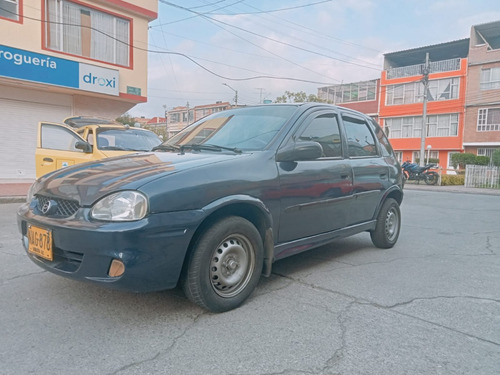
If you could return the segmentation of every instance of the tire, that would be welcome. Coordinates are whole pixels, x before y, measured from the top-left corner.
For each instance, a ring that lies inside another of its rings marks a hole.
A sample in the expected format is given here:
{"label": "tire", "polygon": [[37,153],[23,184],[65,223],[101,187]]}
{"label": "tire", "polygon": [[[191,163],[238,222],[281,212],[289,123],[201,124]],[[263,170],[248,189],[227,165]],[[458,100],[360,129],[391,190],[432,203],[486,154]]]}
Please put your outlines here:
{"label": "tire", "polygon": [[378,215],[375,230],[370,232],[372,243],[379,248],[392,248],[397,241],[399,236],[401,223],[401,214],[399,205],[395,199],[391,198],[387,198],[383,204]]}
{"label": "tire", "polygon": [[438,173],[434,172],[428,172],[426,173],[425,174],[425,183],[429,185],[433,185],[437,184],[439,177]]}
{"label": "tire", "polygon": [[259,281],[263,266],[263,242],[259,233],[253,224],[243,218],[232,216],[220,220],[206,229],[195,242],[193,250],[190,255],[182,282],[183,289],[188,299],[202,307],[213,312],[222,312],[231,310],[241,305],[252,293]]}

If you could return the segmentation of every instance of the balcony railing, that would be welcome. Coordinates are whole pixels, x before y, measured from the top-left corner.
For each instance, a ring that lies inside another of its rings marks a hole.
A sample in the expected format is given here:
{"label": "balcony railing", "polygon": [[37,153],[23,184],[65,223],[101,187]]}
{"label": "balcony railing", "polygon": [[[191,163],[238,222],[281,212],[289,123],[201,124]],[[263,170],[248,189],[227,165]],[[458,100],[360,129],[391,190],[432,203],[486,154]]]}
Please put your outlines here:
{"label": "balcony railing", "polygon": [[[388,69],[387,74],[387,78],[390,79],[422,75],[425,64],[419,64],[415,65],[401,67],[393,68]],[[453,71],[460,69],[460,58],[438,61],[430,63],[430,73]]]}

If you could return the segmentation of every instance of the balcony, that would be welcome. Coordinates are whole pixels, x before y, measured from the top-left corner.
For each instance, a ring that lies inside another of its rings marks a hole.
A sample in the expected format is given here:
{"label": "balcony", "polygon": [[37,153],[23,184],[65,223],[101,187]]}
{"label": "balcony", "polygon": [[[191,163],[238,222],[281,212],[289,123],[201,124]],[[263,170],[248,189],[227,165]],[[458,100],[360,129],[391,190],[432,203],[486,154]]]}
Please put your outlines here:
{"label": "balcony", "polygon": [[[392,79],[405,77],[418,76],[423,75],[423,70],[426,64],[416,64],[418,65],[405,66],[403,67],[391,68],[387,70],[387,79]],[[434,73],[452,71],[460,70],[460,58],[438,61],[430,63],[430,73]]]}

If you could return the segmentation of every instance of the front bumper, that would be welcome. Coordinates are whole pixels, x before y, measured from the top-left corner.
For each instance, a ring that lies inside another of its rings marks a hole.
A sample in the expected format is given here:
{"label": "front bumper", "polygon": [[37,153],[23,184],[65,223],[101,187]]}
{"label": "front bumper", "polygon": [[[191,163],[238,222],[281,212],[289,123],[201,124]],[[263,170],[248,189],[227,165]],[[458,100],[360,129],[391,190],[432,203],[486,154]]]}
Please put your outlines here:
{"label": "front bumper", "polygon": [[[47,271],[72,279],[97,283],[111,288],[139,292],[155,291],[173,288],[177,285],[187,251],[194,232],[203,219],[203,211],[191,211],[151,214],[139,221],[131,222],[100,222],[89,219],[89,209],[82,208],[72,217],[64,219],[55,219],[35,214],[27,203],[20,207],[17,216],[18,226],[22,236],[23,244],[28,255],[33,262]],[[53,261],[49,261],[28,252],[27,228],[30,224],[52,231]],[[125,267],[124,273],[118,277],[112,277],[108,274],[111,263],[114,259],[122,261]]]}

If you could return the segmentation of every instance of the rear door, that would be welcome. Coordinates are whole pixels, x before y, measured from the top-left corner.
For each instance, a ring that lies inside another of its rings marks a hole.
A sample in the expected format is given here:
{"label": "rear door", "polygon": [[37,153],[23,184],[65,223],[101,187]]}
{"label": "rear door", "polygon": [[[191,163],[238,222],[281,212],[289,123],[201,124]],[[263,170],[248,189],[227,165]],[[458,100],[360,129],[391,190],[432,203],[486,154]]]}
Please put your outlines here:
{"label": "rear door", "polygon": [[45,174],[61,168],[84,162],[93,160],[93,153],[86,153],[82,150],[75,147],[76,142],[80,141],[85,142],[85,140],[76,133],[62,124],[45,122],[40,122],[38,126],[38,131],[37,148],[35,153],[36,167],[36,176],[37,178]]}
{"label": "rear door", "polygon": [[349,211],[349,225],[352,225],[365,222],[374,218],[375,212],[389,183],[389,168],[387,163],[380,153],[375,137],[372,131],[372,127],[368,120],[350,113],[343,113],[342,118],[347,140],[347,151],[353,172],[353,194],[354,198],[353,203]]}
{"label": "rear door", "polygon": [[319,159],[304,161],[278,163],[278,169],[280,181],[281,205],[282,209],[278,239],[282,243],[335,230],[345,227],[348,213],[352,190],[352,172],[349,161],[344,158],[344,144],[341,136],[338,117],[336,112],[324,110],[315,112],[307,117],[296,133],[288,142],[314,141],[320,143],[323,149],[323,155]]}

